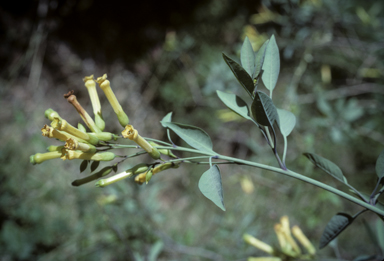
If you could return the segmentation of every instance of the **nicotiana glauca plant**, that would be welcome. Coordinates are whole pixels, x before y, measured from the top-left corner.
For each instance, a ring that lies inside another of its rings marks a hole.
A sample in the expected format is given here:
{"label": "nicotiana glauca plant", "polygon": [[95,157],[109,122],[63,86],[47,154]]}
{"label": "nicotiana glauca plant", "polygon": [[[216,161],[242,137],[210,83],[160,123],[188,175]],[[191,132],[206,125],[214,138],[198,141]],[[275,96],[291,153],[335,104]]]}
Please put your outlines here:
{"label": "nicotiana glauca plant", "polygon": [[[223,155],[214,151],[212,142],[208,134],[198,127],[172,121],[172,113],[168,113],[161,121],[162,126],[167,130],[168,142],[144,137],[129,123],[128,117],[120,105],[111,87],[106,74],[94,80],[93,75],[84,78],[85,85],[89,91],[95,118],[95,122],[79,103],[72,91],[63,96],[73,105],[91,132],[87,131],[84,125],[79,123],[77,128],[71,125],[55,111],[51,109],[46,110],[45,115],[51,122],[51,126],[45,125],[42,129],[42,135],[62,141],[65,145],[48,147],[48,152],[35,154],[30,157],[31,164],[39,164],[47,160],[58,158],[65,160],[82,159],[80,166],[81,173],[90,165],[91,175],[73,181],[72,186],[79,186],[98,179],[96,187],[104,187],[129,177],[134,177],[134,181],[139,184],[148,183],[154,175],[172,168],[177,168],[182,164],[205,164],[210,166],[202,175],[198,183],[200,192],[225,212],[224,198],[219,164],[239,164],[271,171],[306,182],[328,191],[352,202],[362,207],[361,211],[352,216],[346,213],[337,213],[327,224],[320,241],[320,248],[324,247],[344,230],[361,214],[368,211],[372,211],[384,221],[384,206],[378,200],[384,189],[384,149],[376,161],[376,172],[378,179],[375,187],[370,195],[361,192],[349,184],[339,167],[327,159],[313,153],[303,153],[307,158],[316,166],[344,184],[349,190],[345,192],[316,180],[288,169],[286,165],[287,144],[287,138],[295,126],[296,120],[294,114],[286,110],[277,108],[272,101],[272,95],[278,79],[280,68],[279,50],[273,35],[256,53],[246,36],[241,49],[240,65],[223,53],[223,58],[240,84],[252,100],[249,104],[234,94],[217,90],[218,98],[231,110],[247,120],[251,121],[260,131],[277,162],[277,167]],[[114,111],[123,129],[121,135],[110,133],[104,131],[105,125],[99,100],[96,90],[96,81],[104,92]],[[137,165],[117,174],[112,175],[124,161],[144,154],[148,154],[154,160],[149,163],[138,161]],[[190,147],[182,147],[171,141],[171,130],[187,143]],[[112,152],[122,148],[136,149],[134,153],[127,155],[119,155]],[[280,156],[277,149],[281,144],[277,142],[277,128],[283,137],[283,152]],[[100,161],[114,161],[112,164],[97,171]],[[188,152],[196,155],[188,157],[178,157],[176,152]],[[270,93],[258,90],[261,81]]]}

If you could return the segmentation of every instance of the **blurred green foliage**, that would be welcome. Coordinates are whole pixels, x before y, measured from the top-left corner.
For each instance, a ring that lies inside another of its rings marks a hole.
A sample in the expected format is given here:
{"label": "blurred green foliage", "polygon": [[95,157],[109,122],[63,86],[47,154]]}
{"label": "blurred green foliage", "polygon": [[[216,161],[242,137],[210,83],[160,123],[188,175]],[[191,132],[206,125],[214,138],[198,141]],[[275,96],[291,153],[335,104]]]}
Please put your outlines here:
{"label": "blurred green foliage", "polygon": [[[71,181],[89,173],[78,174],[80,162],[53,161],[32,167],[28,161],[30,155],[42,151],[53,142],[41,138],[40,129],[47,122],[43,115],[47,108],[53,108],[75,126],[80,119],[61,95],[74,88],[78,98],[87,110],[91,111],[89,98],[81,80],[86,75],[108,73],[111,84],[129,117],[147,137],[166,138],[159,122],[166,113],[173,111],[175,121],[198,126],[208,132],[212,138],[215,150],[223,154],[269,164],[276,164],[259,132],[246,123],[229,116],[214,92],[220,90],[233,92],[247,100],[246,96],[222,59],[221,51],[237,58],[246,33],[256,49],[272,34],[276,36],[281,58],[280,75],[273,98],[296,115],[299,123],[289,139],[288,168],[342,189],[342,185],[312,167],[300,153],[314,151],[339,165],[351,184],[358,184],[363,191],[372,191],[371,177],[375,175],[374,164],[384,145],[383,45],[384,5],[381,1],[316,0],[296,1],[263,0],[259,4],[252,1],[213,0],[193,7],[186,23],[177,18],[169,28],[158,31],[156,26],[141,27],[142,31],[153,37],[145,50],[135,57],[136,49],[119,44],[120,26],[113,22],[101,31],[110,34],[93,35],[82,43],[71,42],[68,32],[76,30],[73,26],[68,28],[61,21],[75,16],[86,20],[85,12],[94,5],[84,5],[85,1],[60,1],[55,10],[53,1],[48,3],[48,16],[41,16],[44,1],[32,2],[27,13],[11,13],[6,5],[0,9],[3,40],[1,44],[2,71],[0,76],[1,110],[1,134],[0,163],[2,167],[0,205],[1,216],[0,253],[1,260],[134,260],[234,260],[263,254],[242,242],[242,235],[247,232],[266,242],[274,242],[275,238],[270,229],[282,215],[288,215],[293,225],[297,223],[316,246],[327,221],[338,211],[356,212],[357,207],[331,194],[293,180],[260,170],[231,166],[221,167],[227,212],[216,209],[198,192],[197,181],[206,168],[202,166],[183,167],[155,177],[149,185],[140,187],[129,180],[104,189],[96,189],[92,184],[77,188],[70,186]],[[338,238],[338,243],[319,252],[319,259],[341,257],[349,261],[361,254],[383,255],[372,244],[360,220]],[[107,101],[102,99],[103,114],[109,131],[118,133],[120,129]],[[103,54],[103,46],[121,53],[121,57]],[[373,214],[363,218],[373,225],[376,218]]]}

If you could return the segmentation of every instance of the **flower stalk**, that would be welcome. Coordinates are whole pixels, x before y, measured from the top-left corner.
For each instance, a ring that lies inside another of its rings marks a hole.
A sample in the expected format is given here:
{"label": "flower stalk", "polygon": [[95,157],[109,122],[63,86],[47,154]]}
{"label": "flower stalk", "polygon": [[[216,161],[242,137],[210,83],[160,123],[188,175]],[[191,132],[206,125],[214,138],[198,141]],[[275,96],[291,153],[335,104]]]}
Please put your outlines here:
{"label": "flower stalk", "polygon": [[125,112],[123,110],[112,89],[111,90],[110,82],[107,78],[107,74],[105,74],[101,77],[98,77],[96,81],[105,94],[114,111],[118,118],[119,122],[120,123],[122,127],[124,127],[129,124],[129,119]]}
{"label": "flower stalk", "polygon": [[102,116],[101,106],[98,94],[97,95],[96,84],[93,75],[89,76],[87,76],[83,78],[83,80],[88,91],[91,101],[95,118],[95,123],[98,128],[102,131],[105,129],[105,122]]}

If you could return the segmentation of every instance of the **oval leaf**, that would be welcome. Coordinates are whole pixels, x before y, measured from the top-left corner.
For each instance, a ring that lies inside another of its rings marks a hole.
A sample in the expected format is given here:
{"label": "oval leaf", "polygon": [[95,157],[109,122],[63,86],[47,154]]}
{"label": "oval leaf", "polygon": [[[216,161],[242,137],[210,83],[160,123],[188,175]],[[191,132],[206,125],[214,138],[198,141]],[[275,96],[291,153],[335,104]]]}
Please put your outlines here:
{"label": "oval leaf", "polygon": [[246,119],[251,120],[250,116],[249,115],[249,109],[246,103],[239,97],[234,94],[227,93],[217,90],[217,95],[226,106],[233,111]]}
{"label": "oval leaf", "polygon": [[265,57],[266,49],[268,45],[269,41],[268,39],[261,47],[257,52],[255,56],[255,71],[252,78],[258,78],[260,75],[264,61]]}
{"label": "oval leaf", "polygon": [[241,55],[240,57],[242,66],[248,74],[252,77],[253,74],[255,70],[255,54],[253,50],[252,46],[247,36],[246,36],[243,43],[241,50]]}
{"label": "oval leaf", "polygon": [[264,62],[262,68],[263,72],[262,77],[263,82],[266,88],[270,90],[272,92],[276,85],[279,73],[280,68],[280,64],[279,51],[274,35],[272,35],[268,44],[265,55]]}
{"label": "oval leaf", "polygon": [[100,161],[93,161],[93,163],[91,165],[91,172],[92,172],[97,169],[100,163]]}
{"label": "oval leaf", "polygon": [[224,54],[222,54],[225,61],[232,71],[235,76],[239,82],[251,97],[252,97],[252,93],[254,88],[254,84],[252,79],[250,75],[237,63],[223,53]]}
{"label": "oval leaf", "polygon": [[261,125],[266,126],[273,127],[274,122],[276,121],[279,126],[279,117],[276,108],[271,100],[268,95],[260,91],[257,91],[255,98],[253,101],[251,108],[252,114],[257,123]]}
{"label": "oval leaf", "polygon": [[325,247],[327,244],[335,238],[353,222],[354,218],[349,215],[345,213],[339,213],[334,216],[331,219],[328,223],[324,231],[320,240],[320,244],[319,248],[321,249]]}
{"label": "oval leaf", "polygon": [[217,165],[213,165],[210,169],[205,172],[204,172],[199,181],[198,186],[202,194],[214,203],[220,208],[224,211],[226,210],[224,204],[223,190],[222,186],[221,177],[220,171]]}
{"label": "oval leaf", "polygon": [[213,145],[211,140],[208,134],[203,130],[199,128],[194,126],[177,123],[166,122],[162,122],[163,126],[172,130],[189,145],[198,150],[210,153],[215,153],[212,149]]}
{"label": "oval leaf", "polygon": [[294,127],[296,123],[296,118],[294,114],[289,111],[281,109],[277,109],[277,111],[279,116],[280,126],[279,124],[280,130],[283,136],[287,136],[290,134]]}
{"label": "oval leaf", "polygon": [[88,161],[87,160],[83,160],[83,161],[80,166],[80,173],[81,173],[86,169],[88,165]]}
{"label": "oval leaf", "polygon": [[380,179],[384,177],[384,149],[380,154],[376,162],[376,166],[375,167],[376,173],[379,178]]}
{"label": "oval leaf", "polygon": [[329,160],[322,157],[313,153],[304,153],[304,157],[305,156],[315,165],[324,171],[340,181],[346,184],[348,183],[346,178],[344,177],[342,172],[340,168],[335,164]]}

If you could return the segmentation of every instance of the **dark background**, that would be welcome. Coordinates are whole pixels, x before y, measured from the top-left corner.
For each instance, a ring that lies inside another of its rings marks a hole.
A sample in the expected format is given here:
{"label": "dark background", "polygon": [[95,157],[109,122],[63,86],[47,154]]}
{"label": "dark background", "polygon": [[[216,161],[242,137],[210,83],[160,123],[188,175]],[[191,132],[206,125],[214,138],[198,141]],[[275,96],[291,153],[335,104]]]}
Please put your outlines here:
{"label": "dark background", "polygon": [[[49,122],[43,112],[50,107],[75,126],[80,120],[79,116],[61,96],[73,89],[81,104],[91,113],[92,108],[81,78],[93,74],[97,77],[107,73],[113,89],[132,123],[144,136],[166,140],[166,133],[158,122],[170,111],[174,111],[174,121],[199,126],[210,134],[215,150],[223,154],[271,165],[277,165],[260,134],[250,123],[242,121],[226,110],[215,94],[216,90],[228,91],[247,98],[221,57],[222,51],[238,61],[242,41],[247,34],[256,49],[274,33],[280,50],[281,65],[279,81],[273,95],[276,106],[292,111],[297,117],[297,126],[289,138],[287,162],[289,168],[348,192],[348,188],[316,169],[302,156],[302,152],[315,152],[337,163],[351,184],[369,195],[375,184],[375,162],[384,145],[383,105],[384,5],[381,1],[332,1],[322,0],[294,1],[237,1],[233,0],[142,2],[118,1],[48,1],[32,1],[2,2],[0,8],[0,118],[1,122],[0,175],[0,255],[2,260],[156,260],[244,260],[248,257],[266,255],[242,241],[242,234],[249,233],[271,245],[278,245],[273,226],[282,215],[289,215],[292,225],[299,225],[316,247],[323,229],[330,218],[339,211],[355,214],[360,208],[329,193],[300,182],[269,172],[237,166],[221,166],[227,212],[223,212],[202,196],[197,187],[198,180],[207,167],[184,164],[179,168],[154,177],[148,185],[139,186],[129,179],[103,189],[95,188],[92,183],[79,187],[71,187],[71,181],[89,174],[89,170],[79,174],[80,161],[52,160],[32,167],[28,156],[44,151],[47,146],[60,143],[42,137],[40,129]],[[318,252],[318,258],[351,260],[362,254],[375,255],[371,260],[380,260],[381,251],[371,241],[363,220],[372,227],[375,235],[377,216],[367,213],[340,236],[338,242]],[[99,91],[107,131],[119,133],[121,128],[106,98]],[[144,157],[129,161],[119,171],[149,159]],[[128,150],[119,150],[120,155],[133,153]]]}

